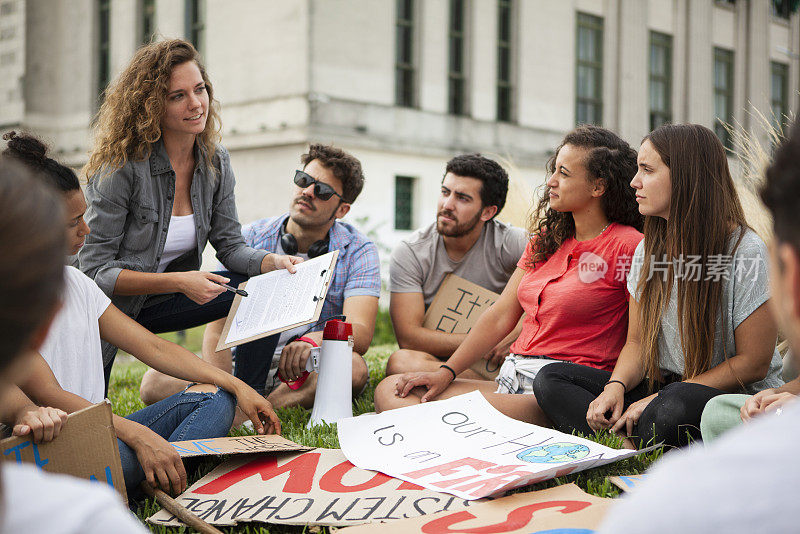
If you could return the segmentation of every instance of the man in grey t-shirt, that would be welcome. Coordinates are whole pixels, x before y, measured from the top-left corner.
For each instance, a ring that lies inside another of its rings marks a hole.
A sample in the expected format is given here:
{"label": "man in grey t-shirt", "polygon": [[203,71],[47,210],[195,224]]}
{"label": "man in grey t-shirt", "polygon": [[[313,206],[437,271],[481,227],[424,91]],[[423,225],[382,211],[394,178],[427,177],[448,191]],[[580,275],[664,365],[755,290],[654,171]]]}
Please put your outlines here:
{"label": "man in grey t-shirt", "polygon": [[[455,350],[467,334],[452,334],[422,327],[424,315],[446,275],[451,273],[497,293],[502,292],[525,248],[527,237],[523,230],[494,220],[504,206],[508,189],[508,175],[499,164],[478,154],[457,156],[448,162],[441,187],[436,222],[416,232],[393,251],[390,268],[390,313],[400,349],[391,355],[387,364],[386,375],[415,371],[435,371]],[[501,362],[519,332],[515,330],[486,356]],[[480,375],[468,369],[461,377],[480,379]]]}

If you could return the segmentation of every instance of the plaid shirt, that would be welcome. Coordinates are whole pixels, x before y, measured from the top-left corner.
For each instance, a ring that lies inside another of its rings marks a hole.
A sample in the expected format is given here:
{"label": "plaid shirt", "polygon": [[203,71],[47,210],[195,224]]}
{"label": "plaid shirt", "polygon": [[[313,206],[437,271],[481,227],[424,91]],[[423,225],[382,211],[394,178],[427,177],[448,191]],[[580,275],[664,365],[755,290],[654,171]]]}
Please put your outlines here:
{"label": "plaid shirt", "polygon": [[[348,223],[336,221],[329,232],[329,250],[340,250],[334,273],[321,313],[319,322],[320,326],[330,317],[342,314],[344,301],[349,297],[362,295],[380,297],[380,263],[376,245]],[[243,227],[242,231],[245,241],[249,247],[275,252],[278,248],[280,237],[280,228],[288,217],[288,213],[281,216],[255,221]]]}

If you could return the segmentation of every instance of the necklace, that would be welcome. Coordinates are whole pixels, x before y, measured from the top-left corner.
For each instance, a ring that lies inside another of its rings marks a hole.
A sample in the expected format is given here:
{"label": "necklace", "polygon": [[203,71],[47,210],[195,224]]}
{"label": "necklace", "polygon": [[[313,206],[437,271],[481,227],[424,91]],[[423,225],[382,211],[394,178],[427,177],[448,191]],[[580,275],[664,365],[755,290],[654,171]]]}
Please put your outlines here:
{"label": "necklace", "polygon": [[[601,236],[604,232],[610,225],[610,221],[609,223],[605,225],[597,235],[591,238],[583,239],[579,241],[584,241],[588,240],[595,239]],[[575,237],[577,240],[577,234],[576,232]]]}

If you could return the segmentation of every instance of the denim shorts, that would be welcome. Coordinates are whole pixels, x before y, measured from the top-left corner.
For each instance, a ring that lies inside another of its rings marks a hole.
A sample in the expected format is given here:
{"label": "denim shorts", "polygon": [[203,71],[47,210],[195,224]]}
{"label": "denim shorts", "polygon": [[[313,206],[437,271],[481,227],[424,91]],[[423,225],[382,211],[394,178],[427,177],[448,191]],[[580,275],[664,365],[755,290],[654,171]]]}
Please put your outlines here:
{"label": "denim shorts", "polygon": [[498,385],[496,393],[515,394],[533,394],[533,382],[540,369],[549,364],[560,361],[549,357],[536,355],[532,356],[524,355],[519,355],[511,353],[505,360],[501,367],[498,375],[495,379]]}

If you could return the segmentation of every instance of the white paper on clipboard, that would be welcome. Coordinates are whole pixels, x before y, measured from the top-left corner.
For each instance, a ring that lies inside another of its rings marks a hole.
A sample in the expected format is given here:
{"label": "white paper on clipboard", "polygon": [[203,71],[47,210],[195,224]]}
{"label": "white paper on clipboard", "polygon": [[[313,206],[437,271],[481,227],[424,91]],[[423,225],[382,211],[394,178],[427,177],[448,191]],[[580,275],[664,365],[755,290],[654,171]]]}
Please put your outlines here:
{"label": "white paper on clipboard", "polygon": [[280,269],[252,277],[240,287],[247,291],[248,296],[235,298],[225,325],[217,350],[237,345],[315,321],[319,317],[338,255],[338,249],[321,256],[313,258],[296,265],[297,272],[293,274],[284,269]]}

